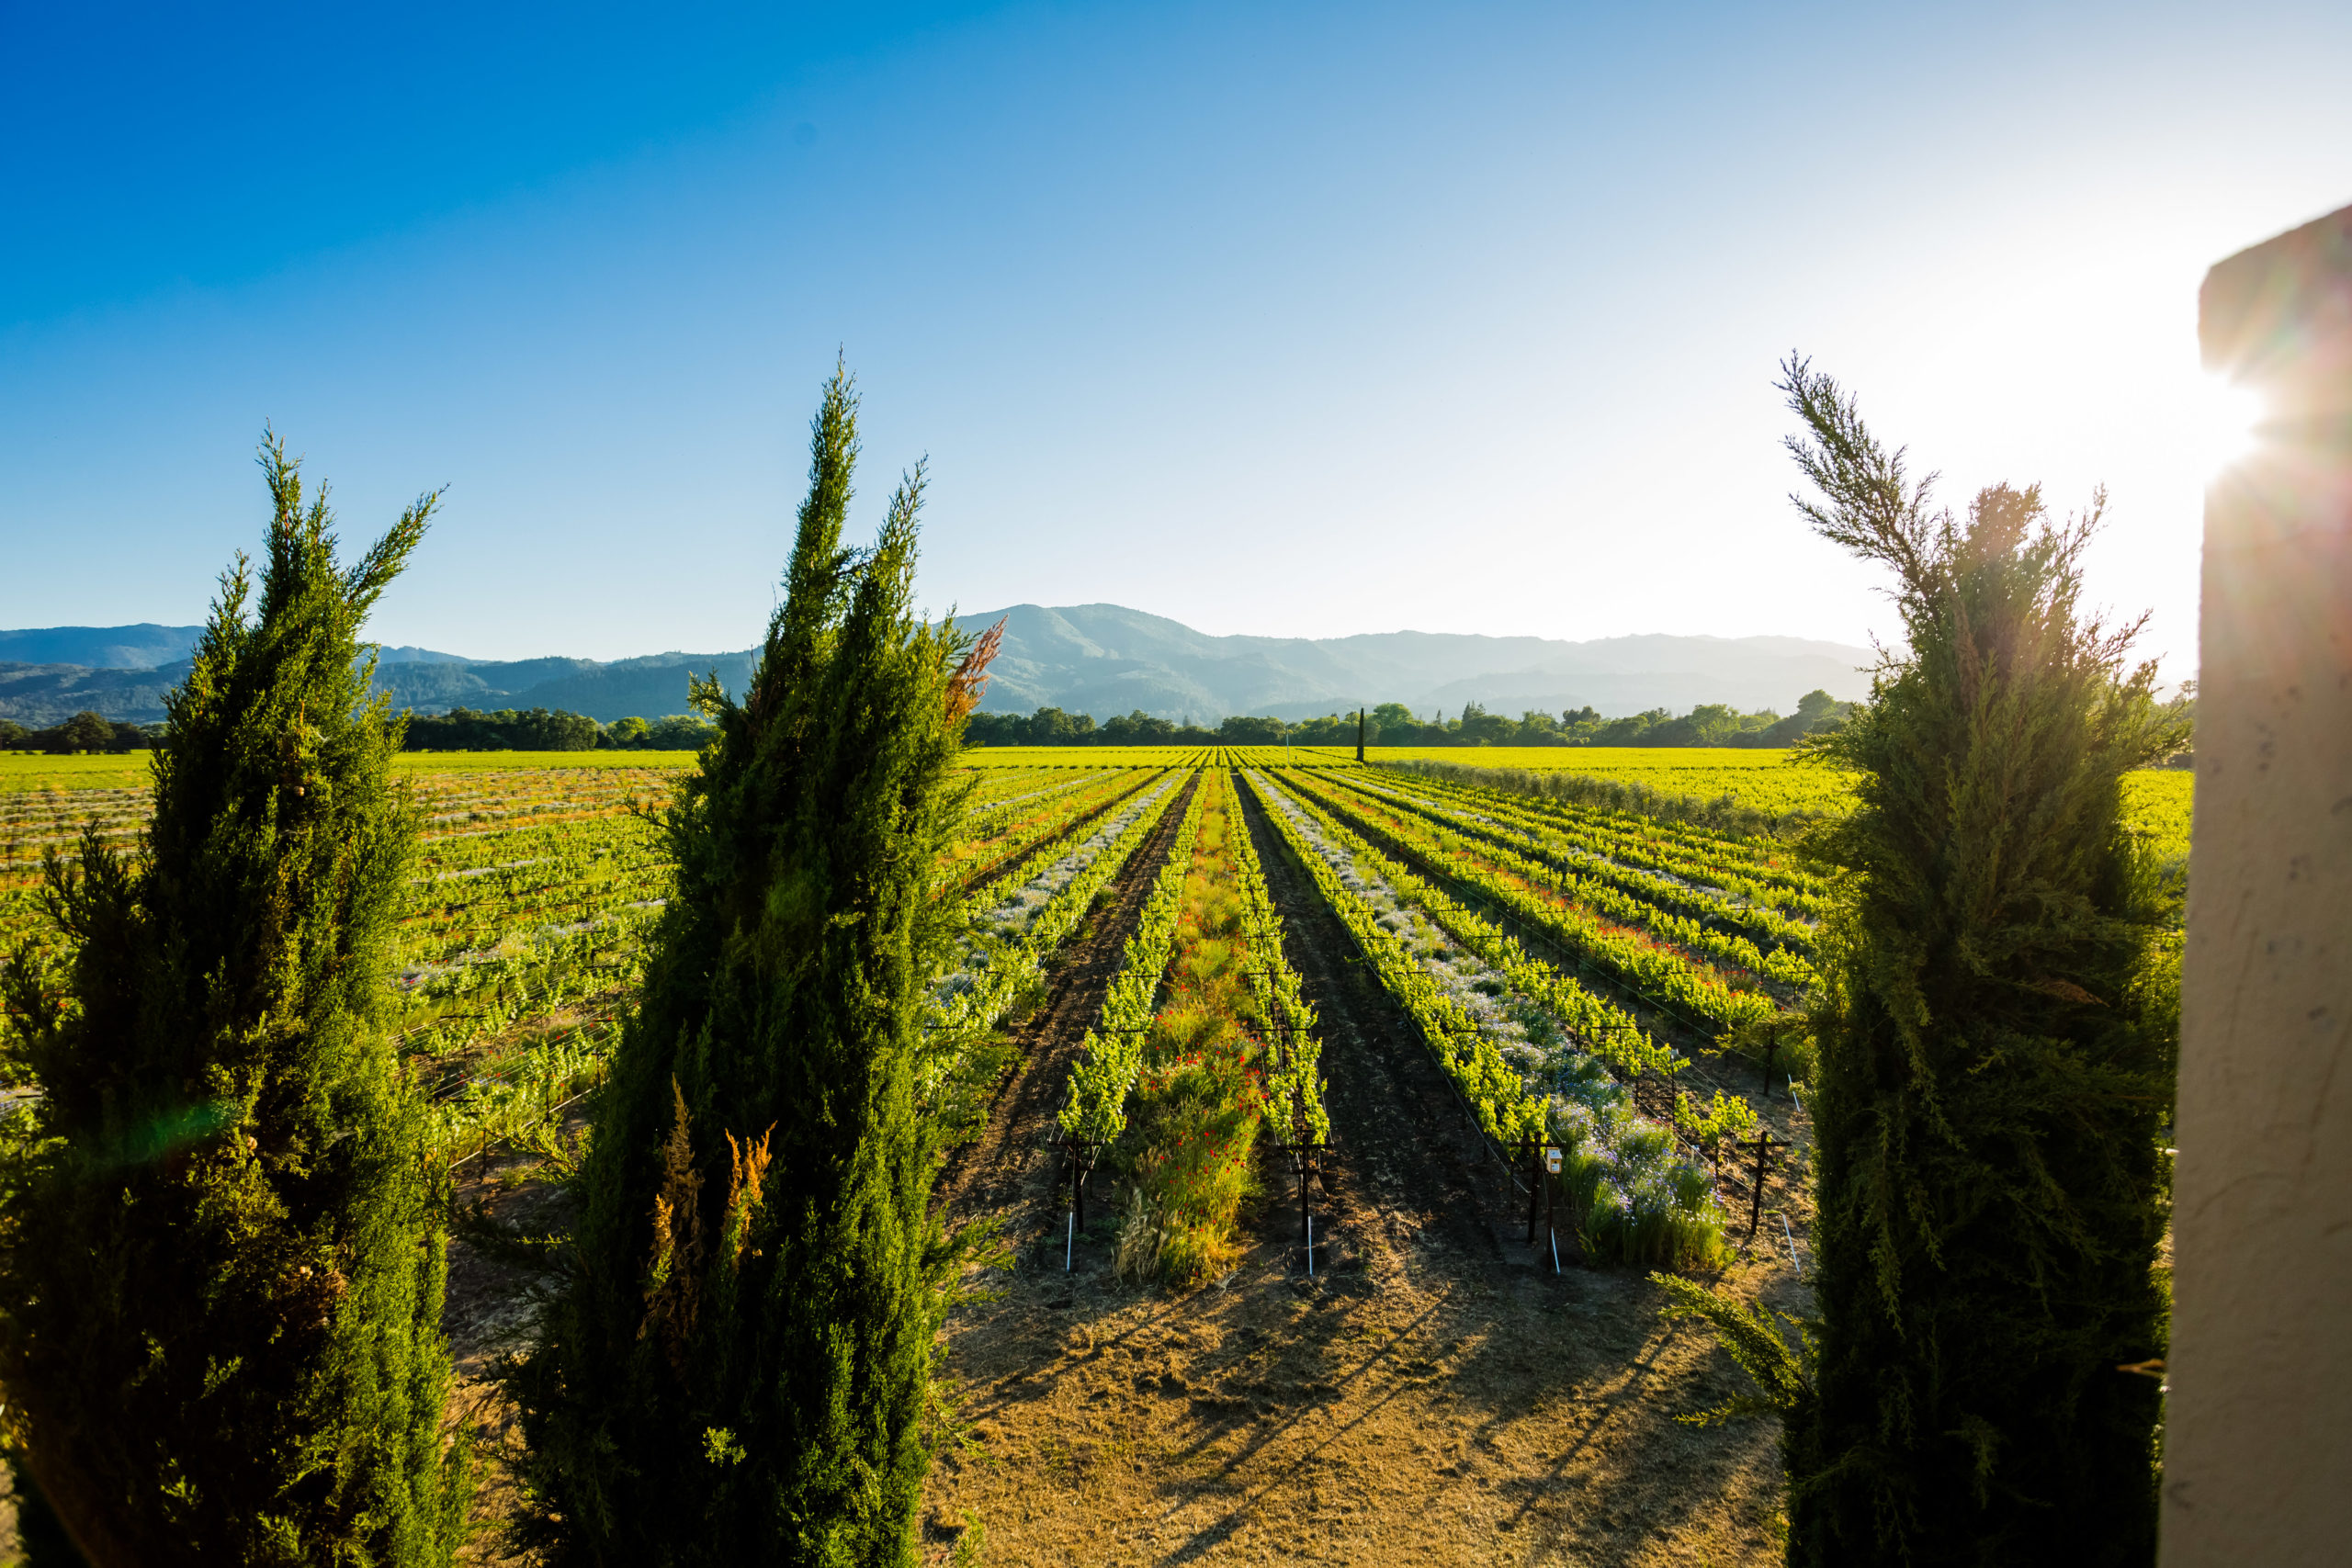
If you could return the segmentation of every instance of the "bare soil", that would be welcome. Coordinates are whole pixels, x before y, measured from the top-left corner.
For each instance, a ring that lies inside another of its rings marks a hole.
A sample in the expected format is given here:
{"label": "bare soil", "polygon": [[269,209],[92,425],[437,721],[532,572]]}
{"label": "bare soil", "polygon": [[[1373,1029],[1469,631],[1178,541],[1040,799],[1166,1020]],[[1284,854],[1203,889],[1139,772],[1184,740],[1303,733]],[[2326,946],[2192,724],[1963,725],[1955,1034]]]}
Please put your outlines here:
{"label": "bare soil", "polygon": [[[503,1528],[521,1504],[514,1469],[525,1453],[516,1410],[492,1375],[499,1357],[528,1348],[536,1336],[539,1291],[554,1280],[455,1239],[450,1241],[443,1322],[450,1344],[455,1377],[446,1417],[455,1435],[472,1449],[476,1488],[472,1517],[478,1529],[458,1560],[469,1565],[521,1565],[536,1560],[513,1549]],[[456,1200],[466,1208],[481,1202],[493,1218],[534,1235],[568,1229],[573,1206],[569,1191],[545,1177],[533,1156],[502,1158],[494,1150],[487,1161],[467,1160],[457,1172]],[[567,1135],[577,1130],[577,1120],[566,1127]]]}
{"label": "bare soil", "polygon": [[[1321,1014],[1334,1148],[1327,1190],[1317,1192],[1316,1276],[1306,1276],[1293,1180],[1280,1154],[1269,1152],[1255,1244],[1230,1277],[1183,1298],[1123,1285],[1110,1272],[1113,1202],[1089,1201],[1090,1226],[1063,1271],[1067,1213],[1049,1154],[951,1194],[956,1219],[995,1218],[1014,1245],[1013,1269],[950,1324],[946,1367],[961,1382],[971,1438],[942,1456],[927,1489],[922,1541],[926,1562],[977,1556],[996,1563],[1174,1563],[1267,1561],[1756,1564],[1778,1559],[1779,1467],[1769,1421],[1699,1430],[1672,1418],[1721,1402],[1743,1379],[1702,1330],[1661,1320],[1659,1292],[1634,1274],[1592,1269],[1525,1246],[1524,1213],[1468,1130],[1453,1092],[1250,800],[1244,807],[1286,927],[1286,949]],[[1788,1308],[1804,1297],[1783,1252],[1759,1237],[1722,1282]],[[1799,1195],[1782,1170],[1766,1187],[1767,1238],[1781,1210],[1800,1220]],[[1069,1040],[1038,1039],[1032,1064],[1067,1059]],[[1084,1032],[1085,1008],[1045,1027]],[[1785,1103],[1770,1121],[1790,1132]]]}

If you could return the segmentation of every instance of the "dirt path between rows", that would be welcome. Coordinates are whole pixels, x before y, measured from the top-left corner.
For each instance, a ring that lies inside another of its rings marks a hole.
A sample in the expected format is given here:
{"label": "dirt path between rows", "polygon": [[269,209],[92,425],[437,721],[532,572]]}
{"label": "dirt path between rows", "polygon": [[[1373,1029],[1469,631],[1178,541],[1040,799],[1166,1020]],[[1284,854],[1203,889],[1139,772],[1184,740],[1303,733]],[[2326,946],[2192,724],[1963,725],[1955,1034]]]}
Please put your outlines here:
{"label": "dirt path between rows", "polygon": [[[1073,1272],[1063,1271],[1064,1223],[1050,1156],[1028,1157],[1012,1177],[959,1193],[959,1213],[995,1213],[1020,1245],[994,1299],[967,1303],[950,1324],[945,1368],[960,1383],[972,1440],[941,1458],[928,1486],[922,1543],[927,1562],[1169,1564],[1247,1562],[1759,1564],[1777,1560],[1778,1467],[1769,1422],[1702,1431],[1673,1422],[1737,1389],[1740,1377],[1702,1333],[1662,1322],[1655,1288],[1622,1270],[1552,1269],[1509,1224],[1496,1168],[1475,1155],[1451,1089],[1244,788],[1245,814],[1285,926],[1285,950],[1320,1013],[1335,1154],[1329,1191],[1317,1194],[1317,1277],[1306,1277],[1292,1179],[1272,1155],[1252,1249],[1226,1280],[1182,1298],[1119,1284],[1110,1272],[1111,1203],[1092,1203]],[[1760,1251],[1726,1276],[1733,1288],[1792,1305],[1800,1290],[1783,1261]],[[1068,1055],[1067,1018],[1032,1045],[1033,1061]],[[1001,1146],[1020,1152],[1012,1115]]]}

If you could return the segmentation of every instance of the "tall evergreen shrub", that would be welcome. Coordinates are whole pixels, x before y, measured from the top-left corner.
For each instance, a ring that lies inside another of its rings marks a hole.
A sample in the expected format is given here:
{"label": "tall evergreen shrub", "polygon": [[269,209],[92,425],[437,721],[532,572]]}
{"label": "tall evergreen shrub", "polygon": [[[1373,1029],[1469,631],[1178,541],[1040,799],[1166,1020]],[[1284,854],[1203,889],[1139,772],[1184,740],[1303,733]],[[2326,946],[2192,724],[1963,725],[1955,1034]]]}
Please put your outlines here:
{"label": "tall evergreen shrub", "polygon": [[933,871],[962,813],[950,773],[978,671],[952,626],[920,623],[911,610],[921,471],[900,487],[870,552],[841,546],[857,447],[853,389],[837,372],[814,423],[810,482],[779,609],[740,706],[709,683],[695,693],[719,730],[666,819],[679,876],[596,1116],[569,1286],[548,1313],[543,1347],[514,1373],[534,1453],[532,1479],[554,1531],[587,1560],[612,1564],[871,1563],[904,1562],[926,1458],[922,1431],[950,1252],[927,1212],[936,1132],[920,1106],[922,998],[946,952],[954,905],[934,897]]}
{"label": "tall evergreen shrub", "polygon": [[2159,954],[2163,910],[2156,869],[2121,820],[2120,779],[2178,744],[2177,727],[2152,704],[2153,666],[2123,663],[2141,622],[2109,628],[2082,612],[2082,558],[2101,512],[2052,524],[2035,488],[1989,487],[1959,523],[1866,430],[1851,397],[1794,359],[1781,384],[1807,429],[1789,446],[1820,498],[1797,504],[1821,536],[1891,570],[1909,647],[1878,669],[1871,703],[1808,750],[1859,774],[1856,811],[1818,832],[1818,848],[1853,872],[1854,901],[1826,931],[1816,1088],[1818,1356],[1811,1394],[1792,1401],[1792,1562],[2116,1565],[2154,1560],[2155,1382],[2118,1369],[2164,1354],[2166,1302],[2154,1266],[2168,1202],[2160,1134],[2169,1119],[2174,1051]]}
{"label": "tall evergreen shrub", "polygon": [[439,1428],[449,1363],[439,1326],[445,1267],[436,1176],[426,1168],[423,1121],[379,1017],[417,815],[388,767],[401,738],[356,640],[364,617],[420,539],[435,498],[426,495],[352,568],[339,569],[323,492],[306,506],[296,466],[273,437],[261,454],[274,506],[255,610],[245,557],[229,573],[154,752],[155,810],[138,859],[86,834],[76,870],[51,857],[45,897],[71,953],[60,987],[29,948],[15,953],[6,977],[15,1053],[45,1096],[8,1124],[0,1174],[0,1371],[11,1434],[65,1526],[93,1563],[420,1564],[449,1562],[464,1506],[461,1466]]}

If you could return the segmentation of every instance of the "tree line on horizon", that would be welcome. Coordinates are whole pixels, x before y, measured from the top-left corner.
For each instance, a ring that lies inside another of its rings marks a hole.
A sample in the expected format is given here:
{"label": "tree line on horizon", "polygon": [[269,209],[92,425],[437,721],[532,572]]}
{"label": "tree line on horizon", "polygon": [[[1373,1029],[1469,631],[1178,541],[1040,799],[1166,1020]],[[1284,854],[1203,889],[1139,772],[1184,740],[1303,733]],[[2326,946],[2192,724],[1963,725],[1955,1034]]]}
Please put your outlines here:
{"label": "tree line on horizon", "polygon": [[[479,712],[459,706],[439,716],[406,712],[402,749],[409,751],[581,751],[601,750],[699,750],[715,737],[717,728],[697,714],[680,714],[651,720],[631,716],[605,725],[580,714],[542,708]],[[0,718],[0,750],[17,750],[52,754],[120,753],[154,748],[166,733],[166,723],[138,724],[107,718],[86,710],[51,727],[37,730]]]}
{"label": "tree line on horizon", "polygon": [[[1424,720],[1401,703],[1384,703],[1364,712],[1361,728],[1365,744],[1396,747],[1787,747],[1843,722],[1856,707],[1817,689],[1800,699],[1794,713],[1785,716],[1771,709],[1745,714],[1725,704],[1700,705],[1679,716],[1664,707],[1609,719],[1589,705],[1558,714],[1526,709],[1517,720],[1471,701],[1453,718],[1436,711]],[[1097,724],[1091,716],[1043,705],[1031,715],[978,712],[967,729],[970,745],[1258,745],[1354,746],[1359,737],[1359,717],[1351,712],[1290,722],[1264,715],[1228,716],[1213,728],[1134,711]]]}
{"label": "tree line on horizon", "polygon": [[[1419,718],[1405,705],[1388,702],[1368,711],[1362,725],[1366,743],[1396,747],[1784,747],[1843,722],[1855,706],[1816,689],[1785,717],[1771,709],[1744,714],[1726,705],[1702,705],[1679,716],[1664,707],[1609,719],[1589,706],[1560,713],[1525,710],[1517,720],[1469,702],[1459,716]],[[1031,715],[975,712],[967,725],[965,744],[978,746],[1096,745],[1352,746],[1358,738],[1357,716],[1339,713],[1294,722],[1261,715],[1229,715],[1213,728],[1134,712],[1099,723],[1090,715],[1043,705]],[[698,750],[716,736],[714,726],[693,713],[650,720],[633,716],[605,724],[581,714],[553,709],[478,711],[460,706],[436,716],[408,712],[403,749],[410,751],[582,751],[602,750]],[[0,748],[68,753],[132,750],[153,747],[164,726],[109,721],[91,711],[40,731],[0,719]]]}

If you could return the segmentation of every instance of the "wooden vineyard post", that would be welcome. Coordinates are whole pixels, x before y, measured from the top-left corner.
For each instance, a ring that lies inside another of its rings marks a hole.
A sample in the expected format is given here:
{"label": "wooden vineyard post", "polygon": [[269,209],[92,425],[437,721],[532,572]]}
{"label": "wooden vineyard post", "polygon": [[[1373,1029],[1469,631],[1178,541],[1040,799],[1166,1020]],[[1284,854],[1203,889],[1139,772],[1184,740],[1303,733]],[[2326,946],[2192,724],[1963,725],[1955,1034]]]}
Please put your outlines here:
{"label": "wooden vineyard post", "polygon": [[1532,1247],[1537,1224],[1540,1190],[1544,1186],[1544,1171],[1546,1145],[1540,1140],[1532,1137],[1523,1141],[1522,1146],[1529,1154],[1531,1175],[1528,1201],[1526,1244]]}
{"label": "wooden vineyard post", "polygon": [[1753,1147],[1755,1161],[1751,1188],[1751,1220],[1747,1235],[1752,1240],[1760,1224],[1760,1209],[1768,1159],[1774,1148],[1785,1149],[1790,1145],[1786,1140],[1775,1140],[1768,1130],[1760,1130],[1754,1145],[1740,1143],[1734,1145],[1744,1151]]}

